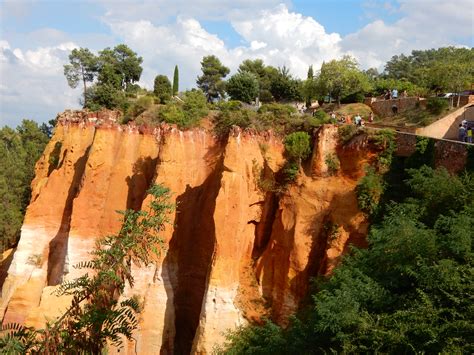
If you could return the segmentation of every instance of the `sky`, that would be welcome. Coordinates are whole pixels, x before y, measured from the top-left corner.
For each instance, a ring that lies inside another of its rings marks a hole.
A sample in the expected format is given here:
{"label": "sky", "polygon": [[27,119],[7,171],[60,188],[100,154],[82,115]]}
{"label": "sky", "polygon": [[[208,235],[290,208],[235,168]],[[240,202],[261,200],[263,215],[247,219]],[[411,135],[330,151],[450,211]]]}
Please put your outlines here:
{"label": "sky", "polygon": [[139,84],[152,90],[154,76],[164,74],[171,78],[176,63],[180,69],[180,90],[195,87],[196,78],[200,72],[200,61],[204,55],[216,55],[234,74],[242,60],[261,58],[268,65],[289,67],[293,75],[304,79],[310,64],[317,70],[322,62],[348,55],[355,57],[363,70],[374,66],[382,72],[385,62],[395,55],[408,54],[415,49],[426,49],[447,46],[474,47],[474,1],[470,0],[195,0],[115,0],[80,1],[76,0],[0,0],[0,126],[16,126],[25,118],[46,122],[67,108],[80,108],[81,88],[70,89],[63,74],[63,65],[68,63],[68,56],[73,48],[85,47],[97,52],[102,49],[124,43],[143,57],[143,72]]}

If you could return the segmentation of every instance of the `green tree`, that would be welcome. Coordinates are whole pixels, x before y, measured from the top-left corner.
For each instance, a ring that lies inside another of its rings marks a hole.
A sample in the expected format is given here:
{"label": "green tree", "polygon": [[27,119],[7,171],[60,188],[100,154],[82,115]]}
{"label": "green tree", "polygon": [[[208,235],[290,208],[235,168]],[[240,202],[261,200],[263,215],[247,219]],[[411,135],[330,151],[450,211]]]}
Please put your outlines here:
{"label": "green tree", "polygon": [[206,95],[208,102],[210,102],[214,99],[222,98],[225,94],[225,83],[223,80],[230,71],[229,68],[225,67],[216,56],[212,55],[203,57],[201,64],[201,69],[203,74],[197,78],[197,85]]}
{"label": "green tree", "polygon": [[302,99],[302,82],[291,75],[289,70],[287,67],[283,66],[284,67],[278,68],[277,73],[272,74],[270,80],[270,91],[272,95],[276,101],[298,101]]}
{"label": "green tree", "polygon": [[257,97],[259,93],[259,85],[257,77],[253,73],[247,72],[240,72],[233,75],[227,82],[226,86],[226,90],[232,100],[238,100],[249,103],[253,101]]}
{"label": "green tree", "polygon": [[284,142],[286,151],[290,159],[295,160],[300,166],[302,161],[302,160],[306,159],[309,155],[311,151],[310,137],[308,133],[304,132],[295,132],[286,136]]}
{"label": "green tree", "polygon": [[108,83],[113,85],[117,89],[127,91],[131,88],[133,83],[139,81],[143,69],[141,66],[143,59],[139,56],[125,44],[120,44],[113,48],[114,49],[107,48],[99,52],[99,60],[100,66],[99,83],[102,84]]}
{"label": "green tree", "polygon": [[1,348],[8,353],[82,353],[101,354],[108,343],[118,347],[122,345],[122,335],[131,341],[133,331],[138,325],[136,314],[140,312],[140,301],[134,297],[122,300],[119,299],[127,284],[133,288],[134,282],[131,268],[133,263],[139,267],[151,264],[159,257],[163,242],[160,235],[168,221],[168,216],[173,207],[169,202],[170,196],[169,189],[155,184],[148,192],[152,198],[148,209],[139,211],[129,210],[123,212],[123,224],[118,234],[99,239],[95,250],[91,252],[91,260],[80,263],[75,267],[91,270],[75,280],[65,282],[58,287],[57,294],[73,296],[71,305],[62,316],[48,324],[45,330],[37,330],[17,325],[6,325],[7,333],[0,341]]}
{"label": "green tree", "polygon": [[25,212],[30,200],[31,192],[30,184],[34,176],[34,170],[35,164],[41,155],[49,139],[46,133],[38,127],[37,123],[31,120],[23,120],[21,124],[14,130],[8,127],[3,127],[0,131],[0,178],[0,252],[15,245],[20,235],[20,230]]}
{"label": "green tree", "polygon": [[333,60],[327,63],[322,64],[318,80],[318,87],[322,95],[328,95],[331,97],[335,98],[339,106],[342,97],[357,93],[358,92],[366,92],[370,90],[370,84],[366,75],[365,75],[358,69],[357,62],[351,56],[345,56],[340,60]]}
{"label": "green tree", "polygon": [[[463,89],[468,88],[472,81],[471,81],[474,77],[474,69],[472,63],[447,62],[439,61],[430,68],[429,74],[431,85],[431,87],[435,87],[439,90],[443,91],[447,91],[455,93],[461,92]],[[457,97],[457,106],[459,106],[460,94]],[[450,102],[452,107],[452,99]]]}
{"label": "green tree", "polygon": [[303,84],[302,91],[306,104],[307,109],[311,106],[312,101],[315,97],[317,94],[317,87],[316,82],[314,77],[313,68],[311,64],[308,70],[307,79],[306,79]]}
{"label": "green tree", "polygon": [[[64,65],[64,74],[70,87],[72,88],[76,88],[81,80],[83,84],[83,93],[85,98],[87,87],[87,82],[93,82],[98,70],[98,59],[88,48],[80,48],[78,49],[73,49],[69,57],[70,64]],[[86,99],[84,99],[84,106],[87,105]]]}
{"label": "green tree", "polygon": [[162,104],[166,103],[171,97],[172,91],[171,83],[166,75],[158,75],[155,77],[154,84],[154,92],[155,96],[159,99]]}
{"label": "green tree", "polygon": [[173,78],[172,93],[173,97],[174,96],[178,94],[179,90],[179,74],[178,67],[176,64],[175,66]]}

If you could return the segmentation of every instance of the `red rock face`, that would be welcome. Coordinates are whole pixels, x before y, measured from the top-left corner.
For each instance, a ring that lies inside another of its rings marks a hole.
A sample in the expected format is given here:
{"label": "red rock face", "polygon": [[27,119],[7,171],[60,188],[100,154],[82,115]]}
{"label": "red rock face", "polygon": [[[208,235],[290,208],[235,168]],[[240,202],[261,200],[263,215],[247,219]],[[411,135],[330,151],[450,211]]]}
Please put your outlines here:
{"label": "red rock face", "polygon": [[[337,148],[334,128],[326,127],[317,134],[312,161],[303,167],[298,181],[284,192],[261,188],[262,178],[278,172],[285,163],[282,141],[269,134],[261,135],[242,132],[235,128],[226,140],[219,140],[209,132],[199,129],[183,132],[167,126],[146,129],[116,125],[114,113],[89,115],[79,111],[63,114],[54,136],[37,164],[32,199],[25,218],[20,241],[2,288],[0,309],[4,322],[15,321],[39,327],[47,320],[62,313],[70,300],[50,294],[62,280],[77,277],[82,271],[72,268],[75,263],[88,259],[97,237],[117,232],[120,227],[120,219],[115,210],[147,208],[146,190],[151,183],[162,183],[171,189],[178,207],[163,235],[166,247],[158,264],[141,269],[134,267],[135,287],[125,289],[126,296],[138,295],[144,307],[135,336],[136,342],[126,343],[123,352],[154,353],[208,353],[223,340],[223,331],[267,315],[283,325],[307,293],[309,277],[330,272],[349,243],[364,244],[368,221],[358,209],[354,190],[367,159],[360,146],[341,150]],[[325,158],[329,154],[340,157],[341,167],[334,175],[329,174]],[[58,156],[58,164],[50,164],[52,156]]]}

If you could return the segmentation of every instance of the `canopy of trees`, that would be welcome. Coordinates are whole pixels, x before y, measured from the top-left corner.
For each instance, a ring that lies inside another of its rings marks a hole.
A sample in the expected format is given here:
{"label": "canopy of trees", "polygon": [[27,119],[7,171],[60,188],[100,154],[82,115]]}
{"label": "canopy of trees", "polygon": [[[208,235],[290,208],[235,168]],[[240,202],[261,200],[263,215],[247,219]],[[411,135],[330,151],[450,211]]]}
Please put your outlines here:
{"label": "canopy of trees", "polygon": [[226,86],[226,90],[232,100],[239,100],[247,103],[251,103],[253,101],[258,97],[259,91],[259,83],[257,78],[255,74],[248,72],[243,71],[236,74],[231,77],[228,81]]}
{"label": "canopy of trees", "polygon": [[23,120],[22,124],[14,130],[8,127],[3,127],[0,131],[0,246],[0,253],[16,244],[19,237],[25,211],[30,199],[31,192],[30,185],[34,175],[34,169],[35,163],[41,155],[49,139],[48,135],[50,128],[44,125],[40,128],[36,122],[29,120]]}
{"label": "canopy of trees", "polygon": [[375,353],[473,353],[474,347],[472,320],[474,316],[472,305],[474,266],[472,248],[474,221],[474,174],[470,173],[458,177],[450,175],[446,170],[437,170],[425,166],[409,170],[405,188],[409,192],[401,202],[389,205],[380,222],[371,228],[368,250],[354,249],[351,255],[346,257],[328,281],[318,281],[311,306],[294,319],[286,330],[270,322],[263,326],[252,326],[244,328],[228,337],[226,353],[268,354]]}
{"label": "canopy of trees", "polygon": [[206,95],[208,102],[210,102],[215,99],[222,98],[225,96],[225,83],[223,80],[227,75],[230,71],[230,69],[224,66],[216,56],[211,55],[203,57],[201,64],[202,75],[198,77],[196,82],[198,86]]}

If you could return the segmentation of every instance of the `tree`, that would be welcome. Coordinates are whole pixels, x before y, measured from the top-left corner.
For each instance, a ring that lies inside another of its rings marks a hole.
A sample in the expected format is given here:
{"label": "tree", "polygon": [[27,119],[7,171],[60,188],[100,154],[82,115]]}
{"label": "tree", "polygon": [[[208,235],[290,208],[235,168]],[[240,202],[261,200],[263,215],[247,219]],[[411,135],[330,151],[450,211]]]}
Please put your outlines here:
{"label": "tree", "polygon": [[317,87],[316,88],[316,83],[314,79],[313,67],[314,66],[310,65],[308,71],[307,78],[303,84],[302,91],[304,98],[306,102],[306,106],[308,109],[311,105],[313,99],[316,95]]}
{"label": "tree", "polygon": [[102,84],[108,83],[113,85],[116,89],[121,90],[128,91],[133,83],[139,81],[142,71],[141,65],[143,61],[142,57],[138,57],[136,53],[124,44],[119,44],[113,49],[107,48],[99,52],[100,73],[99,78],[99,83]]}
{"label": "tree", "polygon": [[278,75],[278,71],[276,68],[269,66],[265,66],[264,62],[260,59],[251,60],[246,58],[239,66],[238,73],[249,72],[254,74],[257,78],[259,85],[259,98],[261,102],[270,102],[274,100],[274,99],[270,91],[271,85],[272,80]]}
{"label": "tree", "polygon": [[20,230],[25,212],[30,200],[31,194],[31,190],[30,186],[34,176],[34,172],[35,164],[41,155],[49,139],[47,135],[43,130],[39,128],[37,123],[31,120],[23,120],[21,124],[14,130],[8,127],[3,127],[0,131],[0,179],[0,253],[16,244],[20,235]]}
{"label": "tree", "polygon": [[[64,75],[65,75],[69,85],[72,88],[76,88],[79,82],[82,81],[83,83],[83,90],[84,98],[86,93],[87,87],[86,82],[92,82],[97,74],[98,68],[98,59],[89,49],[85,48],[80,48],[78,49],[73,49],[69,56],[69,60],[70,64],[64,65]],[[84,107],[88,103],[84,100]]]}
{"label": "tree", "polygon": [[173,78],[172,95],[174,96],[178,94],[179,90],[179,74],[178,67],[176,64],[175,66]]}
{"label": "tree", "polygon": [[298,101],[302,99],[302,82],[291,75],[289,69],[285,66],[283,66],[270,76],[270,91],[272,95],[276,101]]}
{"label": "tree", "polygon": [[[474,74],[474,69],[472,68],[472,64],[468,64],[456,62],[440,62],[434,64],[430,70],[429,75],[432,86],[437,88],[443,91],[447,91],[455,93],[459,93],[470,85]],[[459,107],[460,95],[457,95],[457,105]],[[452,107],[452,99],[450,102]]]}
{"label": "tree", "polygon": [[75,280],[63,282],[55,293],[72,296],[71,305],[62,316],[47,325],[45,330],[36,330],[18,325],[6,325],[7,335],[0,339],[0,347],[8,353],[82,353],[101,354],[108,343],[120,348],[123,336],[130,340],[138,324],[136,314],[140,312],[139,300],[135,297],[122,300],[120,298],[127,284],[133,288],[134,282],[131,268],[133,263],[138,266],[147,266],[159,258],[163,242],[160,235],[169,221],[168,215],[174,206],[169,203],[170,195],[169,189],[156,184],[147,191],[152,197],[148,210],[135,211],[129,210],[123,212],[123,224],[118,234],[98,239],[96,249],[91,252],[91,260],[80,263],[75,267],[92,270]]}
{"label": "tree", "polygon": [[219,59],[213,55],[208,55],[210,56],[205,56],[201,62],[202,75],[197,78],[197,85],[206,95],[208,102],[210,102],[214,99],[220,98],[224,97],[225,93],[225,83],[222,79],[230,72],[229,68],[223,66]]}
{"label": "tree", "polygon": [[287,135],[284,142],[285,146],[285,149],[290,159],[296,160],[299,166],[301,165],[301,161],[307,158],[311,152],[310,137],[308,133],[304,132],[295,132]]}
{"label": "tree", "polygon": [[154,92],[155,96],[159,99],[162,104],[166,103],[171,97],[172,89],[171,84],[167,76],[163,75],[158,75],[155,77],[154,84]]}
{"label": "tree", "polygon": [[356,60],[349,56],[345,56],[340,60],[333,60],[327,63],[322,64],[318,80],[318,88],[323,96],[327,95],[336,99],[339,106],[341,98],[359,92],[365,92],[370,90],[370,84],[366,75],[365,75],[358,69]]}
{"label": "tree", "polygon": [[259,85],[257,77],[253,73],[247,72],[239,72],[231,77],[228,81],[226,85],[226,90],[230,97],[234,100],[239,100],[248,103],[252,102],[259,94]]}

